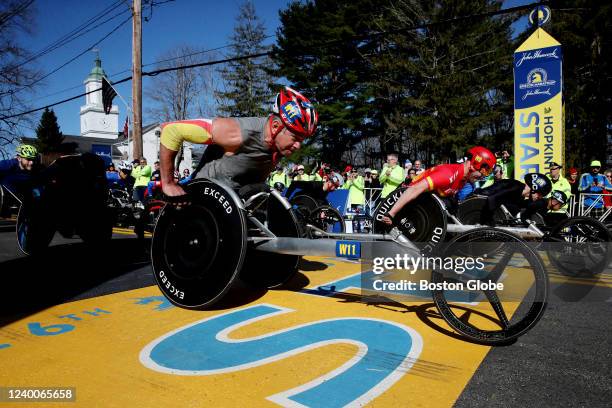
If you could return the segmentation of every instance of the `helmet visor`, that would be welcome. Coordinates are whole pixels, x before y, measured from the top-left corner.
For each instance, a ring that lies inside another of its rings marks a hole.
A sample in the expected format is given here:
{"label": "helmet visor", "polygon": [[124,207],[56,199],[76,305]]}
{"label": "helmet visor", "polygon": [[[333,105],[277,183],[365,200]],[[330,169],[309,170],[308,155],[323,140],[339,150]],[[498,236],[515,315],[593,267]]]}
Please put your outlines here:
{"label": "helmet visor", "polygon": [[492,172],[492,168],[490,168],[487,164],[483,164],[478,171],[485,177],[488,177]]}

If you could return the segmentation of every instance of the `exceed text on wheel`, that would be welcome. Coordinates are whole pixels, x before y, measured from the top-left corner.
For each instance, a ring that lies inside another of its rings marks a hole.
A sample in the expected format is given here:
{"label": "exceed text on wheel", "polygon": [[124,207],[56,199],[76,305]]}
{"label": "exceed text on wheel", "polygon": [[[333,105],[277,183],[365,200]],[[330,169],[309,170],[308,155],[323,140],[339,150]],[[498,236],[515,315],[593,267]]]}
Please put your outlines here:
{"label": "exceed text on wheel", "polygon": [[185,187],[192,201],[192,205],[179,209],[167,205],[159,216],[153,237],[151,253],[155,277],[159,287],[166,297],[174,304],[185,308],[200,309],[210,305],[217,301],[230,289],[242,267],[246,250],[246,222],[235,195],[231,190],[208,180],[196,180]]}

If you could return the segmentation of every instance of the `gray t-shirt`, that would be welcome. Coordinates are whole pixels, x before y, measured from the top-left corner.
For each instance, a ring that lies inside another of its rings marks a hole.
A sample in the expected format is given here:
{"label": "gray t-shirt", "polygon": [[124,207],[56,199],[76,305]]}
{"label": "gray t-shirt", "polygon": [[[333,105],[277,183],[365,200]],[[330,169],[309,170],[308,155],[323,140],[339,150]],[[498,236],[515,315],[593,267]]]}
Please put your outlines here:
{"label": "gray t-shirt", "polygon": [[272,157],[274,152],[264,143],[264,129],[268,118],[247,117],[249,118],[231,118],[239,123],[243,142],[241,147],[232,155],[224,155],[220,158],[206,163],[194,178],[205,178],[218,180],[223,182],[232,188],[237,189],[246,185],[264,182],[274,167]]}

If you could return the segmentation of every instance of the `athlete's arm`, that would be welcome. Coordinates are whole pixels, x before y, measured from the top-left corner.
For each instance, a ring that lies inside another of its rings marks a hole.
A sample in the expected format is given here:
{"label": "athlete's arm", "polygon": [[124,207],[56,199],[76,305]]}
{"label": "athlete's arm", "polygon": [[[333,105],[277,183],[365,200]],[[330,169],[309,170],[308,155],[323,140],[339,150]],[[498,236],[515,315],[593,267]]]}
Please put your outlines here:
{"label": "athlete's arm", "polygon": [[163,124],[160,139],[161,144],[160,149],[160,175],[162,182],[162,191],[168,196],[179,196],[185,194],[184,190],[175,182],[173,177],[174,171],[174,161],[178,151],[184,141],[199,144],[215,144],[220,146],[227,152],[234,152],[239,148],[242,143],[241,129],[237,121],[233,119],[225,118],[218,118],[211,121],[202,119],[171,122]]}
{"label": "athlete's arm", "polygon": [[402,194],[398,200],[389,211],[389,214],[393,217],[407,204],[418,197],[419,195],[428,190],[428,184],[426,180],[422,180],[414,184],[413,184],[406,189]]}

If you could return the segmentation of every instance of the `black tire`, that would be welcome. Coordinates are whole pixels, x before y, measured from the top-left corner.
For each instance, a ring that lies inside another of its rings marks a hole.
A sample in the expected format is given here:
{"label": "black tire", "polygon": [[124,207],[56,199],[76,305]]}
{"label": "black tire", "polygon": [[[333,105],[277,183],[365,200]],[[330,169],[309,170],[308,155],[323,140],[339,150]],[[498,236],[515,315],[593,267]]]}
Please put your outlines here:
{"label": "black tire", "polygon": [[[523,285],[531,283],[530,287],[525,286],[516,298],[506,302],[517,306],[512,316],[507,316],[504,305],[500,299],[497,291],[481,291],[476,293],[485,295],[497,318],[470,309],[468,305],[450,305],[447,296],[453,296],[453,292],[441,290],[432,290],[433,299],[438,310],[446,322],[456,331],[473,342],[491,345],[508,343],[524,334],[535,325],[544,313],[547,302],[549,287],[548,276],[539,255],[525,241],[510,233],[492,228],[478,228],[457,236],[444,246],[441,257],[465,256],[467,250],[471,257],[488,255],[484,258],[495,260],[495,256],[501,255],[501,260],[492,263],[493,267],[484,278],[479,276],[479,280],[486,278],[496,282],[504,275],[506,282],[517,282]],[[522,280],[512,280],[512,273],[525,274],[527,269],[524,264],[521,268],[506,268],[517,253],[527,262],[533,278],[533,283]],[[452,282],[460,280],[438,271],[432,271],[432,283]],[[464,280],[469,278],[464,275],[454,275]],[[500,252],[486,254],[491,248]],[[490,329],[492,324],[500,328]],[[533,301],[526,300],[526,297],[532,297]],[[507,243],[500,247],[499,242]],[[478,272],[486,271],[486,267]],[[477,321],[482,327],[478,327]]]}
{"label": "black tire", "polygon": [[[487,202],[487,197],[483,196],[473,196],[460,203],[457,210],[457,218],[465,225],[473,225],[480,224],[481,218],[481,214],[485,209]],[[503,225],[509,218],[506,213],[499,208],[494,211],[493,218],[495,225]]]}
{"label": "black tire", "polygon": [[[428,193],[423,193],[403,207],[394,217],[397,227],[402,233],[407,238],[418,247],[424,253],[428,253],[432,251],[442,242],[444,242],[447,230],[447,216],[442,204],[438,198]],[[380,201],[374,213],[373,220],[374,224],[373,228],[375,233],[386,233],[392,228],[382,222],[382,218],[393,206],[399,199],[406,189],[399,188]]]}
{"label": "black tire", "polygon": [[309,219],[310,213],[320,205],[317,200],[305,194],[301,194],[293,197],[289,202],[292,206],[293,211],[299,224],[304,237],[306,237],[307,231],[306,225]]}
{"label": "black tire", "polygon": [[601,273],[612,262],[612,232],[602,223],[592,217],[573,217],[562,222],[553,227],[545,239],[548,257],[553,265],[563,274],[567,276],[593,276]]}
{"label": "black tire", "polygon": [[[309,223],[327,232],[344,233],[345,231],[345,227],[343,218],[339,211],[328,205],[321,205],[310,212],[308,219]],[[314,238],[317,236],[313,236],[310,238]]]}
{"label": "black tire", "polygon": [[97,216],[89,220],[85,219],[81,220],[81,226],[77,227],[79,235],[84,242],[93,249],[104,247],[108,245],[112,239],[114,219],[111,209],[103,208],[96,212]]}
{"label": "black tire", "polygon": [[151,243],[151,254],[153,273],[159,288],[169,301],[177,306],[189,309],[206,309],[223,298],[236,281],[242,268],[247,250],[247,227],[241,200],[232,189],[220,183],[205,179],[195,179],[184,186],[191,199],[191,204],[180,209],[172,206],[165,206],[158,217]]}
{"label": "black tire", "polygon": [[46,217],[44,217],[39,211],[33,210],[31,206],[21,205],[18,213],[16,227],[16,233],[18,245],[21,251],[25,254],[31,256],[40,255],[46,251],[54,236],[55,230],[53,226]]}
{"label": "black tire", "polygon": [[318,201],[312,197],[302,194],[294,197],[289,201],[291,205],[298,208],[298,209],[302,209],[309,213],[311,212],[320,205]]}

